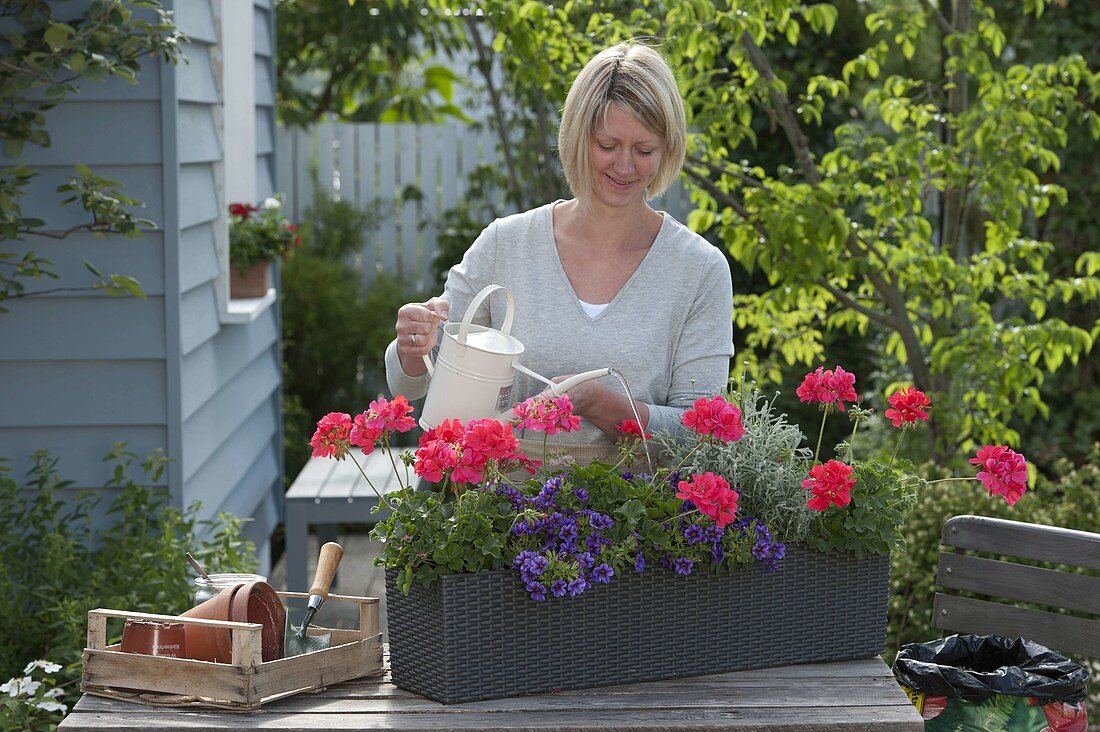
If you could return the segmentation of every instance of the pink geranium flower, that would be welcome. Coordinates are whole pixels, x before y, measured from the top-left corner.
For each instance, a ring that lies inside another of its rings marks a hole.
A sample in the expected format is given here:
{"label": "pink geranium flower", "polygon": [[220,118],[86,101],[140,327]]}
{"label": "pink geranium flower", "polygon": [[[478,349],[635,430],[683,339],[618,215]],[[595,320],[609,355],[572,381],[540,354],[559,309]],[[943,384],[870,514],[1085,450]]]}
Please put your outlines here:
{"label": "pink geranium flower", "polygon": [[1027,463],[1022,455],[1005,446],[995,445],[986,445],[979,449],[975,458],[971,458],[969,462],[982,468],[977,474],[977,479],[993,494],[1001,495],[1009,505],[1014,505],[1027,489]]}
{"label": "pink geranium flower", "polygon": [[803,489],[810,489],[811,495],[807,502],[807,506],[813,510],[824,511],[831,505],[842,507],[847,506],[851,500],[851,491],[856,481],[851,476],[853,467],[835,459],[823,464],[813,466],[809,473],[809,477],[802,482]]}
{"label": "pink geranium flower", "polygon": [[346,456],[351,445],[351,433],[353,428],[352,417],[346,413],[333,412],[324,416],[319,422],[316,431],[310,441],[312,449],[312,457],[327,457],[341,460]]}
{"label": "pink geranium flower", "polygon": [[371,416],[369,412],[362,412],[354,417],[353,426],[350,436],[351,444],[360,448],[365,455],[369,455],[373,451],[376,444],[383,434],[383,429],[376,419]]}
{"label": "pink geranium flower", "polygon": [[681,480],[678,484],[677,498],[692,502],[701,513],[711,518],[719,528],[723,528],[734,520],[738,506],[739,493],[731,489],[728,482],[722,477],[710,472],[692,476],[690,481]]}
{"label": "pink geranium flower", "polygon": [[446,471],[452,471],[458,464],[458,447],[443,440],[432,440],[416,449],[413,469],[417,475],[431,482],[438,482],[442,480]]}
{"label": "pink geranium flower", "polygon": [[900,427],[913,424],[917,421],[928,421],[929,415],[926,410],[930,405],[930,400],[923,392],[912,387],[906,387],[892,394],[887,400],[891,407],[884,412],[885,416],[892,421],[894,427]]}
{"label": "pink geranium flower", "polygon": [[838,366],[833,370],[824,370],[823,366],[807,374],[795,393],[803,403],[818,403],[825,407],[834,406],[840,411],[845,411],[847,402],[856,402],[857,396],[854,387],[855,375]]}
{"label": "pink geranium flower", "polygon": [[[642,437],[643,431],[638,422],[632,419],[627,419],[616,425],[616,430],[621,434],[625,436],[635,436]],[[652,434],[645,431],[644,438],[648,439],[652,438]]]}
{"label": "pink geranium flower", "polygon": [[724,442],[733,442],[738,440],[745,434],[740,409],[721,396],[710,398],[698,398],[682,417],[682,424],[701,435],[712,435]]}
{"label": "pink geranium flower", "polygon": [[543,395],[539,395],[528,399],[512,408],[517,420],[518,428],[544,432],[548,435],[579,430],[581,422],[580,417],[573,414],[573,406],[567,394],[556,398]]}

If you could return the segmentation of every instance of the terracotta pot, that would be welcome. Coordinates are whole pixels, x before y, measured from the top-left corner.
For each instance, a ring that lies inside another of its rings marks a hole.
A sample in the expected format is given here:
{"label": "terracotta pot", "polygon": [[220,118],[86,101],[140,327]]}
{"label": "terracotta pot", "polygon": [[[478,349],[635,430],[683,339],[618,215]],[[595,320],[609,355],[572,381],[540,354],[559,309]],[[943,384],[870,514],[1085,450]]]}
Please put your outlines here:
{"label": "terracotta pot", "polygon": [[267,261],[260,261],[246,268],[243,273],[236,267],[230,265],[230,297],[235,298],[254,298],[263,297],[271,286],[271,278],[270,274],[271,264]]}
{"label": "terracotta pot", "polygon": [[[183,613],[187,617],[239,622],[260,623],[263,627],[261,634],[262,642],[262,657],[264,661],[274,660],[282,657],[285,628],[285,611],[277,594],[267,582],[257,581],[224,589],[214,597]],[[186,658],[223,663],[231,663],[232,649],[231,632],[227,629],[211,628],[187,624],[185,630]]]}
{"label": "terracotta pot", "polygon": [[185,657],[185,628],[183,623],[173,622],[143,621],[128,618],[124,626],[121,643],[121,651],[130,653],[179,658]]}
{"label": "terracotta pot", "polygon": [[260,623],[263,627],[262,632],[262,658],[264,662],[283,658],[286,621],[285,610],[277,593],[267,582],[257,581],[243,585],[232,598],[231,619],[238,622]]}

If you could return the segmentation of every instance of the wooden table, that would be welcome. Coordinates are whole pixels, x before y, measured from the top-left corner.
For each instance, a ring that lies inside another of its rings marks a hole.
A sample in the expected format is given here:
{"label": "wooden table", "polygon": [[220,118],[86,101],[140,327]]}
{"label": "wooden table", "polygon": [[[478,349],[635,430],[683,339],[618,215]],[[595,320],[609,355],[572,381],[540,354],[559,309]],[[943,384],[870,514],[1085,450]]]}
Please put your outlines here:
{"label": "wooden table", "polygon": [[62,732],[90,730],[182,730],[211,729],[322,730],[382,729],[401,730],[476,730],[486,732],[501,730],[733,730],[821,732],[828,730],[908,731],[923,732],[923,721],[879,658],[865,660],[792,666],[445,706],[401,690],[384,680],[364,679],[339,684],[317,694],[301,694],[264,705],[258,713],[242,714],[152,707],[85,695],[60,725]]}

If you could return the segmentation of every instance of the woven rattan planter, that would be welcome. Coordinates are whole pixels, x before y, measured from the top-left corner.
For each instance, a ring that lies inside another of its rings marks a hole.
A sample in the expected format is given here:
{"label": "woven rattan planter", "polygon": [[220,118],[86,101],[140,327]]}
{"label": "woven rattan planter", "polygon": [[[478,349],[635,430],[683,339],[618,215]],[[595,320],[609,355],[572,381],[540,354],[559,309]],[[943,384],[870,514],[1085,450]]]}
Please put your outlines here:
{"label": "woven rattan planter", "polygon": [[395,588],[396,571],[387,571],[387,612],[392,679],[398,687],[447,703],[809,662],[869,657],[881,653],[885,644],[889,564],[886,556],[855,557],[847,554],[825,554],[789,547],[781,570],[767,574],[755,563],[728,575],[699,574],[683,578],[661,568],[639,574],[629,571],[576,597],[534,602],[526,594],[516,572],[510,570],[445,576],[428,588],[415,583],[408,597]]}

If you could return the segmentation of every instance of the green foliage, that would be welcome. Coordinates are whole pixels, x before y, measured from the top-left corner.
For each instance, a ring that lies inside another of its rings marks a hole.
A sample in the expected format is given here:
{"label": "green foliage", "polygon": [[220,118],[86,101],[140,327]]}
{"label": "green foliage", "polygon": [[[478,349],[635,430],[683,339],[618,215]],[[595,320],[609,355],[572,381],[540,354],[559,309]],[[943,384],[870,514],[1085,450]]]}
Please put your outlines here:
{"label": "green foliage", "polygon": [[[142,61],[159,56],[174,63],[180,59],[179,44],[183,37],[171,23],[169,14],[155,0],[93,0],[79,17],[55,15],[53,4],[41,0],[16,3],[4,2],[0,7],[7,31],[0,39],[0,136],[6,157],[17,160],[26,144],[47,147],[51,144],[44,114],[77,91],[77,81],[102,81],[113,76],[134,83]],[[121,193],[119,183],[97,176],[85,165],[79,164],[73,177],[57,187],[61,205],[78,203],[90,219],[63,231],[49,230],[43,220],[23,216],[21,202],[37,172],[28,166],[18,165],[0,169],[0,242],[19,240],[28,234],[60,239],[82,229],[100,235],[117,232],[131,238],[153,223],[138,217],[130,210],[143,204]],[[142,295],[136,280],[122,275],[105,276],[89,264],[94,280],[90,287],[58,287],[27,292],[26,280],[57,279],[50,261],[29,251],[16,251],[7,247],[0,254],[0,301],[64,290],[99,289],[112,296]]]}
{"label": "green foliage", "polygon": [[[1012,507],[997,499],[956,482],[932,483],[919,491],[916,507],[906,515],[902,528],[908,547],[907,553],[895,552],[891,558],[891,592],[889,618],[888,647],[893,653],[905,643],[927,641],[941,634],[931,626],[933,597],[942,525],[950,516],[972,514],[1017,520],[1095,532],[1100,523],[1100,443],[1094,443],[1089,461],[1077,468],[1064,459],[1055,464],[1055,475],[1050,478],[1039,476],[1034,487]],[[939,477],[935,466],[924,466],[929,477]]]}
{"label": "green foliage", "polygon": [[[1040,388],[1049,375],[1083,359],[1099,332],[1094,320],[1081,323],[1064,319],[1060,305],[1094,303],[1100,298],[1100,280],[1081,263],[1076,272],[1054,270],[1052,245],[1033,224],[1067,201],[1065,189],[1048,179],[1059,170],[1071,127],[1100,135],[1100,76],[1076,53],[1032,63],[1013,63],[992,6],[972,4],[970,14],[948,19],[932,16],[933,3],[868,4],[866,44],[831,71],[803,76],[808,66],[776,63],[844,25],[832,5],[766,0],[738,4],[641,2],[620,8],[585,1],[550,7],[499,0],[487,7],[494,45],[511,77],[560,106],[566,83],[598,47],[628,38],[653,38],[677,69],[692,128],[687,173],[696,207],[688,223],[719,238],[745,270],[762,272],[769,286],[735,297],[735,321],[746,336],[743,354],[757,378],[779,381],[783,365],[822,363],[826,333],[838,331],[865,337],[885,336],[883,360],[900,363],[904,376],[942,405],[933,427],[939,459],[958,444],[1020,441],[1012,420],[1046,416]],[[746,146],[761,144],[761,132],[785,141],[786,153],[766,166],[746,160]],[[942,71],[916,59],[918,48],[926,58],[945,57]]]}
{"label": "green foliage", "polygon": [[251,266],[260,262],[279,260],[301,242],[296,227],[284,217],[281,211],[281,201],[277,196],[264,201],[258,208],[249,204],[237,203],[230,204],[229,241],[229,252],[230,264],[242,274]]}
{"label": "green foliage", "polygon": [[348,121],[431,121],[446,116],[465,117],[453,103],[453,91],[461,81],[448,66],[429,62],[433,54],[460,48],[463,44],[457,13],[434,12],[409,1],[364,4],[353,2],[304,2],[300,0],[277,0],[275,7],[279,110],[281,119],[288,124],[306,125],[332,113]]}
{"label": "green foliage", "polygon": [[[688,541],[684,529],[696,525],[700,535],[714,523],[696,510],[686,510],[669,482],[671,471],[664,467],[652,476],[621,474],[621,466],[594,462],[586,466],[572,465],[548,483],[546,474],[517,485],[498,474],[481,485],[451,495],[445,491],[406,489],[386,495],[393,512],[373,529],[372,536],[385,542],[378,564],[398,571],[397,586],[407,594],[414,581],[430,585],[441,575],[512,568],[514,559],[525,553],[545,554],[548,564],[538,580],[548,587],[553,580],[574,581],[588,574],[574,551],[546,552],[542,537],[513,528],[533,526],[551,516],[567,516],[576,533],[577,552],[582,552],[591,536],[605,538],[597,558],[618,573],[633,572],[636,555],[642,554],[649,563],[672,557],[690,561],[698,571],[728,571],[753,560],[756,523],[727,527],[719,544],[725,553],[716,559],[708,541]],[[606,528],[595,524],[595,514],[608,519]],[[522,505],[515,505],[507,493],[514,490]],[[508,486],[508,490],[498,491],[496,486]]]}
{"label": "green foliage", "polygon": [[745,433],[737,442],[729,445],[711,443],[698,446],[676,440],[665,434],[656,434],[653,441],[663,458],[675,463],[686,459],[688,468],[694,471],[710,471],[724,476],[739,493],[739,514],[751,516],[764,522],[781,541],[804,542],[813,534],[818,518],[806,505],[806,490],[801,486],[813,461],[812,451],[803,446],[804,435],[799,427],[788,422],[786,414],[776,412],[775,406],[777,394],[768,399],[752,384],[742,381],[734,400],[740,406]]}
{"label": "green foliage", "polygon": [[[110,528],[100,527],[96,509],[99,498],[90,493],[73,494],[57,472],[57,459],[42,451],[35,453],[27,484],[21,488],[0,463],[0,523],[8,528],[0,534],[0,611],[5,630],[0,640],[0,678],[16,676],[31,659],[48,659],[62,665],[59,687],[75,691],[86,635],[87,611],[99,607],[175,615],[191,606],[191,574],[183,555],[190,550],[204,566],[222,571],[251,571],[257,566],[253,546],[241,538],[241,521],[225,513],[210,521],[198,521],[198,503],[182,511],[170,505],[166,491],[136,482],[130,476],[137,457],[117,443],[104,459],[115,467],[107,486],[115,495],[107,512]],[[148,483],[157,484],[167,461],[158,451],[140,463]]]}

